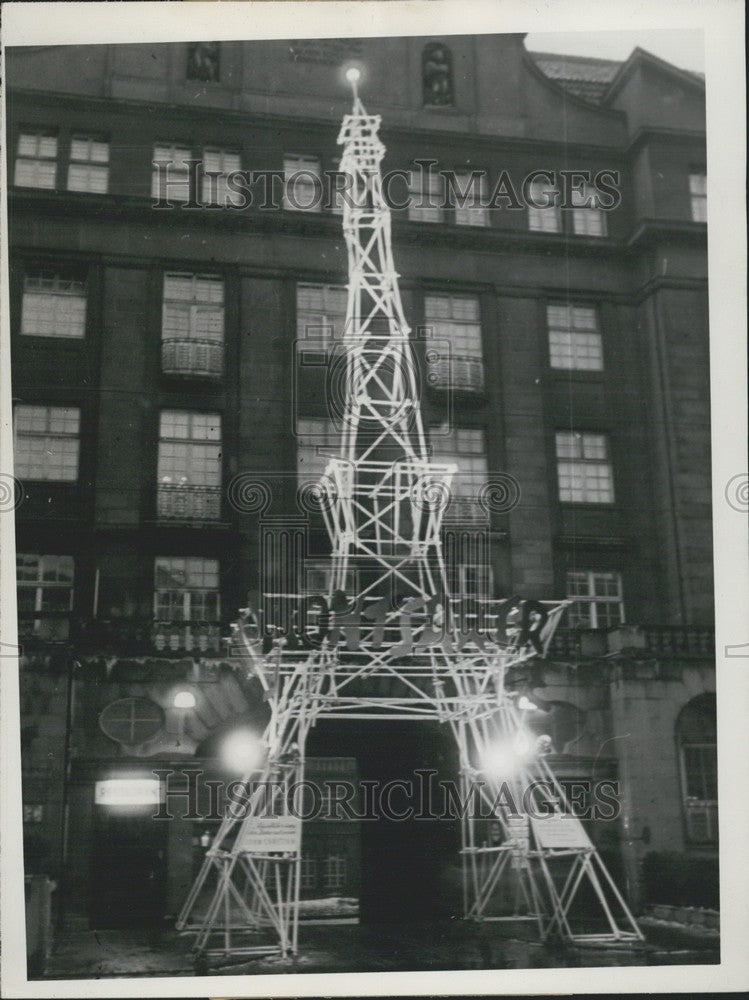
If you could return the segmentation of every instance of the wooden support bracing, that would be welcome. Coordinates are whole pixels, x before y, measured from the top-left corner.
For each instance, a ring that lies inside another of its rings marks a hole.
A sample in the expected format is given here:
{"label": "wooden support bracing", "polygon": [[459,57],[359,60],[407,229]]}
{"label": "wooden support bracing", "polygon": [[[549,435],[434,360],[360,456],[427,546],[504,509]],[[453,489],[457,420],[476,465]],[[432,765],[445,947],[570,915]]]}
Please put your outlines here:
{"label": "wooden support bracing", "polygon": [[[545,846],[539,812],[562,818],[570,813],[563,791],[544,759],[530,749],[518,754],[508,774],[485,767],[493,748],[528,739],[515,692],[506,689],[508,675],[545,653],[567,602],[537,602],[538,633],[502,628],[488,611],[485,634],[461,633],[447,581],[440,527],[456,466],[431,462],[420,411],[418,372],[403,311],[392,254],[389,209],[383,197],[380,166],[385,150],[378,136],[380,117],[367,114],[355,91],[352,113],[345,116],[338,139],[343,148],[340,168],[349,180],[343,214],[349,273],[346,325],[342,345],[346,373],[342,400],[329,401],[342,418],[340,454],[330,459],[319,488],[326,502],[321,507],[331,542],[332,569],[326,628],[310,619],[301,645],[276,641],[269,652],[262,642],[269,624],[253,613],[235,626],[234,647],[262,688],[271,713],[264,737],[267,754],[262,770],[246,775],[248,781],[274,784],[271,799],[258,787],[241,816],[225,816],[179,917],[178,928],[194,934],[197,953],[229,955],[297,954],[299,929],[301,849],[272,852],[255,848],[245,834],[258,818],[291,816],[289,789],[303,779],[307,733],[321,718],[435,720],[451,727],[460,753],[462,798],[478,795],[498,831],[496,843],[487,841],[479,819],[468,809],[462,819],[463,890],[465,917],[476,920],[511,918],[535,920],[540,936],[610,943],[642,939],[625,901],[584,833],[567,849]],[[591,889],[602,907],[605,930],[584,936],[576,927],[572,911],[583,883]],[[510,884],[510,913],[493,913],[491,904],[506,883]],[[340,603],[352,570],[357,575],[357,601]],[[301,600],[300,595],[272,594],[273,600]],[[506,788],[514,792],[512,805],[501,796]]]}

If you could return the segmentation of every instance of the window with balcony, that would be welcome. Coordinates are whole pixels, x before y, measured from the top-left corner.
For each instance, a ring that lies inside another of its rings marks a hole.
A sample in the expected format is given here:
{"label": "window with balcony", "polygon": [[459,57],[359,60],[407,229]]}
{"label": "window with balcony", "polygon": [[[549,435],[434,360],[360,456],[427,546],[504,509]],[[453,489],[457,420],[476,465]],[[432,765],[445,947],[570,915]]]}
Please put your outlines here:
{"label": "window with balcony", "polygon": [[[472,296],[426,295],[425,300],[425,322],[428,340],[435,341],[433,348],[427,344],[428,383],[435,389],[448,389],[480,394],[484,388],[484,371],[482,337],[479,299]],[[448,342],[449,350],[440,350],[439,341]]]}
{"label": "window with balcony", "polygon": [[689,173],[689,187],[691,207],[691,215],[692,221],[706,223],[707,221],[707,180],[705,171]]}
{"label": "window with balcony", "polygon": [[221,416],[215,413],[200,413],[177,410],[166,410],[161,412],[158,455],[158,470],[157,513],[159,518],[185,520],[218,520],[221,513]]}
{"label": "window with balcony", "polygon": [[413,221],[431,223],[440,223],[444,221],[444,181],[441,175],[432,171],[412,170],[410,174],[409,187],[408,218]]}
{"label": "window with balcony", "polygon": [[470,173],[457,173],[455,177],[455,185],[452,200],[455,207],[455,225],[485,227],[489,225],[488,210],[486,206],[485,175],[479,171]]}
{"label": "window with balcony", "polygon": [[694,698],[681,710],[676,723],[676,735],[679,748],[682,798],[686,825],[686,840],[693,845],[717,844],[718,838],[717,738],[715,695],[707,693]]}
{"label": "window with balcony", "polygon": [[56,178],[58,143],[57,134],[51,130],[23,129],[19,135],[17,144],[14,177],[15,186],[49,189],[54,189],[56,185]]}
{"label": "window with balcony", "polygon": [[324,879],[325,890],[334,890],[343,888],[346,884],[347,870],[347,859],[345,855],[332,854],[327,856],[325,860]]}
{"label": "window with balcony", "polygon": [[296,211],[318,212],[322,211],[323,193],[322,176],[320,160],[316,157],[293,154],[284,155],[284,172],[285,176],[284,197],[284,209]]}
{"label": "window with balcony", "polygon": [[296,432],[297,440],[297,467],[298,477],[301,482],[312,482],[320,478],[324,472],[330,457],[338,453],[340,446],[340,432],[330,420],[317,418],[299,418],[297,422]]}
{"label": "window with balcony", "polygon": [[614,502],[613,472],[609,456],[609,443],[606,435],[596,433],[556,432],[556,447],[559,493],[560,501],[572,503],[589,503],[610,504]]}
{"label": "window with balcony", "polygon": [[15,473],[21,479],[63,482],[75,482],[78,477],[79,453],[80,409],[75,407],[24,405],[17,405],[15,412]]}
{"label": "window with balcony", "polygon": [[224,284],[222,279],[214,276],[177,273],[164,274],[162,324],[162,371],[167,374],[191,376],[220,377],[223,372],[224,342]]}
{"label": "window with balcony", "polygon": [[574,602],[567,609],[568,625],[572,628],[610,628],[624,623],[624,607],[621,574],[614,572],[586,571],[568,571],[566,577],[566,596]]}
{"label": "window with balcony", "polygon": [[153,149],[152,174],[152,196],[154,200],[181,203],[190,201],[191,191],[191,168],[189,163],[193,158],[191,149],[183,145],[165,144],[156,144]]}
{"label": "window with balcony", "polygon": [[16,557],[19,635],[53,641],[68,639],[70,614],[73,607],[74,561],[71,555],[43,555],[18,553]]}
{"label": "window with balcony", "polygon": [[558,204],[559,192],[550,179],[544,176],[535,178],[531,181],[528,192],[528,219],[529,229],[534,232],[553,233],[561,233],[561,216]]}
{"label": "window with balcony", "polygon": [[573,187],[571,192],[572,198],[572,211],[573,231],[575,235],[597,237],[605,237],[607,232],[605,212],[598,206],[598,195],[595,188],[590,185],[583,185],[578,187]]}
{"label": "window with balcony", "polygon": [[341,343],[344,337],[347,302],[347,290],[345,286],[299,283],[296,287],[297,331],[297,350],[323,352],[332,347],[335,342]]}
{"label": "window with balcony", "polygon": [[457,471],[453,477],[451,487],[451,499],[446,512],[447,518],[469,523],[482,522],[486,516],[478,501],[479,488],[487,481],[487,464],[484,428],[453,427],[447,433],[444,428],[431,430],[430,439],[435,462],[457,464]]}
{"label": "window with balcony", "polygon": [[101,138],[83,135],[74,135],[71,140],[70,157],[68,168],[68,190],[98,194],[104,194],[108,191],[109,169],[109,143]]}
{"label": "window with balcony", "polygon": [[154,595],[155,637],[157,648],[188,649],[217,648],[219,643],[218,624],[220,618],[219,565],[217,560],[199,557],[179,557],[163,556],[155,559]]}
{"label": "window with balcony", "polygon": [[228,175],[237,173],[241,168],[241,159],[239,151],[217,148],[204,148],[203,153],[202,204],[223,207],[240,204],[242,196],[228,187]]}
{"label": "window with balcony", "polygon": [[547,308],[547,315],[550,362],[552,368],[571,370],[602,371],[603,367],[602,339],[598,324],[597,312],[595,308],[565,304],[550,304]]}
{"label": "window with balcony", "polygon": [[72,275],[51,271],[35,271],[25,274],[22,306],[21,335],[80,339],[85,336],[87,298],[84,281]]}

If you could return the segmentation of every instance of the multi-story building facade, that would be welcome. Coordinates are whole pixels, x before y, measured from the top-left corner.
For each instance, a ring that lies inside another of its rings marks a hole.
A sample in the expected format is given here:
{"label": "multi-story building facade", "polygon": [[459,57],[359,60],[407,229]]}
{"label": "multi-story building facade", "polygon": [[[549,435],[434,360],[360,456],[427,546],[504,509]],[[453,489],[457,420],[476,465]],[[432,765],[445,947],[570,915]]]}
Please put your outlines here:
{"label": "multi-story building facade", "polygon": [[[7,68],[15,471],[26,491],[17,519],[27,862],[62,874],[61,899],[68,919],[101,921],[101,873],[111,856],[85,869],[97,843],[135,844],[143,834],[101,835],[100,782],[213,759],[220,734],[261,717],[257,693],[228,660],[221,638],[269,564],[260,540],[269,523],[297,525],[308,555],[304,588],[325,585],[325,537],[297,499],[297,486],[323,471],[325,448],[336,440],[334,345],[345,315],[346,260],[335,181],[337,127],[349,101],[340,67],[356,62],[370,111],[382,114],[396,262],[424,379],[423,409],[435,455],[460,466],[450,512],[463,531],[490,544],[458,550],[452,569],[456,592],[572,599],[566,622],[537,678],[538,729],[551,735],[557,770],[567,778],[614,777],[622,782],[622,820],[597,835],[624,862],[628,892],[637,901],[641,858],[651,850],[717,856],[706,238],[704,82],[638,49],[625,63],[533,55],[518,36],[455,37],[121,45],[11,50]],[[188,820],[131,863],[164,887],[158,917],[176,913],[203,829]],[[313,894],[357,895],[358,848],[348,832],[308,863],[307,887]],[[476,489],[496,476],[510,499],[486,514]],[[320,752],[360,757],[354,734]],[[463,205],[447,183],[441,170],[472,196]],[[183,689],[194,695],[188,710],[174,702]]]}

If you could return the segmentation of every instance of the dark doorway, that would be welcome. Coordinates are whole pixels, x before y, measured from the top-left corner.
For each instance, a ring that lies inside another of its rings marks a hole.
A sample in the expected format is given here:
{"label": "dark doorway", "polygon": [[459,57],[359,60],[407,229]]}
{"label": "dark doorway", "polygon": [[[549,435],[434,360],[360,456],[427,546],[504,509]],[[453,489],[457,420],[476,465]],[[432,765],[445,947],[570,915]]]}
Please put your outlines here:
{"label": "dark doorway", "polygon": [[96,805],[90,891],[90,924],[95,929],[157,927],[165,917],[167,824],[152,819],[153,807],[142,807],[136,811],[131,808]]}
{"label": "dark doorway", "polygon": [[[458,915],[460,899],[450,886],[459,884],[459,826],[456,820],[387,818],[379,808],[377,819],[365,819],[359,824],[361,837],[360,918],[363,923],[418,922]],[[410,806],[419,811],[418,787],[428,779],[419,777],[418,771],[437,771],[431,782],[455,779],[457,754],[448,731],[428,722],[372,722],[352,720],[348,722],[322,722],[309,736],[307,755],[356,756],[361,781],[375,782],[381,790],[390,782],[406,782],[415,790],[411,798],[403,789],[394,789],[391,798],[392,809],[402,813]],[[436,806],[442,806],[442,797],[437,791],[434,796]]]}

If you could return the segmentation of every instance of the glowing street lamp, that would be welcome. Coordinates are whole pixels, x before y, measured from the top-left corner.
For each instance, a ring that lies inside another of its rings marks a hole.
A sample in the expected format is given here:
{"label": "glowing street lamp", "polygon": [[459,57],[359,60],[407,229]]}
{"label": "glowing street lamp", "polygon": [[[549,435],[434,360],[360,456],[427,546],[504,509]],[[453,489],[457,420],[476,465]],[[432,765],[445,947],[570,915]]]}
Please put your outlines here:
{"label": "glowing street lamp", "polygon": [[195,708],[196,704],[196,699],[194,694],[188,690],[181,690],[174,695],[173,702],[174,707],[178,709],[187,710]]}
{"label": "glowing street lamp", "polygon": [[194,693],[189,690],[184,689],[176,692],[173,698],[172,703],[177,712],[177,720],[178,724],[177,737],[177,746],[180,747],[184,736],[184,731],[187,712],[195,708],[197,702]]}

